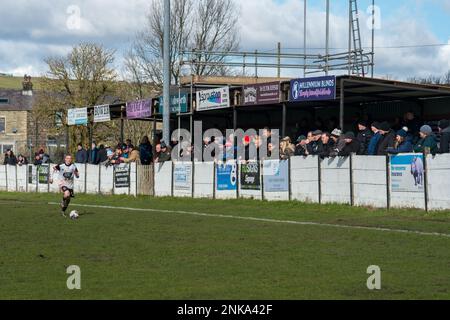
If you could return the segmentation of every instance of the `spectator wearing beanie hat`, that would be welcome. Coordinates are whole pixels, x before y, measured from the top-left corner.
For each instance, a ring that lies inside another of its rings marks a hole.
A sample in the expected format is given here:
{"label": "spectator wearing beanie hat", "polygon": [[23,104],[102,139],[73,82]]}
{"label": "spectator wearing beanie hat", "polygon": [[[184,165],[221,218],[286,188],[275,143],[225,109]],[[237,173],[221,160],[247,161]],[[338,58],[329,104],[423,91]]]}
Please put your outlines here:
{"label": "spectator wearing beanie hat", "polygon": [[438,147],[437,143],[436,138],[433,133],[432,129],[429,125],[425,125],[420,128],[420,139],[414,148],[414,152],[418,153],[431,154],[435,155],[438,151]]}
{"label": "spectator wearing beanie hat", "polygon": [[364,121],[358,121],[358,130],[357,139],[360,143],[360,149],[357,154],[360,155],[365,155],[367,152],[368,147],[373,134],[372,130],[369,129],[366,122]]}
{"label": "spectator wearing beanie hat", "polygon": [[411,138],[408,134],[407,128],[405,128],[398,131],[396,136],[396,140],[393,147],[388,148],[387,151],[390,154],[409,153],[413,152],[413,145],[411,139]]}
{"label": "spectator wearing beanie hat", "polygon": [[371,139],[369,143],[366,155],[377,155],[378,147],[379,144],[383,137],[380,131],[380,123],[376,122],[374,122],[371,127],[374,134]]}
{"label": "spectator wearing beanie hat", "polygon": [[440,144],[440,150],[439,150],[441,154],[448,153],[450,153],[450,121],[448,120],[441,120],[439,123],[439,131],[441,135]]}
{"label": "spectator wearing beanie hat", "polygon": [[388,148],[393,148],[396,140],[396,133],[391,128],[390,124],[387,122],[382,122],[379,127],[381,135],[383,136],[379,143],[377,151],[377,155],[387,155],[387,152]]}

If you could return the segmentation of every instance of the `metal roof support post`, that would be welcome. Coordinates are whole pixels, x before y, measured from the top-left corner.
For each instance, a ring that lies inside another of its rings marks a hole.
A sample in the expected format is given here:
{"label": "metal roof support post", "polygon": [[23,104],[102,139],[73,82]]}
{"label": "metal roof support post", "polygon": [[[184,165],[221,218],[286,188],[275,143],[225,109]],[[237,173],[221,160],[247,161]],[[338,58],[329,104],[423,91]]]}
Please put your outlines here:
{"label": "metal roof support post", "polygon": [[344,84],[345,86],[345,81],[346,80],[342,79],[340,81],[340,126],[341,130],[344,130],[344,111],[345,95]]}
{"label": "metal roof support post", "polygon": [[164,0],[164,25],[163,58],[163,76],[164,74],[163,89],[164,102],[163,111],[163,139],[168,145],[170,142],[170,86],[171,82],[170,65],[170,13],[170,0]]}
{"label": "metal roof support post", "polygon": [[282,108],[282,138],[286,137],[286,129],[287,123],[286,125],[287,115],[287,107],[286,103],[283,103]]}

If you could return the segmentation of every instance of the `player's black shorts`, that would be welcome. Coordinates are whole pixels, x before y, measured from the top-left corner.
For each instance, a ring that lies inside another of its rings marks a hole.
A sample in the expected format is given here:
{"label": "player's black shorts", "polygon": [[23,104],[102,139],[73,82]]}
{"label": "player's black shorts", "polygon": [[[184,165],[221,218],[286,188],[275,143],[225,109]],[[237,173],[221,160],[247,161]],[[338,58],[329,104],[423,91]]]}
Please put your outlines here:
{"label": "player's black shorts", "polygon": [[71,189],[68,188],[64,186],[60,189],[64,192],[69,191],[70,193],[70,197],[73,198],[75,197],[74,192],[74,191],[75,190]]}

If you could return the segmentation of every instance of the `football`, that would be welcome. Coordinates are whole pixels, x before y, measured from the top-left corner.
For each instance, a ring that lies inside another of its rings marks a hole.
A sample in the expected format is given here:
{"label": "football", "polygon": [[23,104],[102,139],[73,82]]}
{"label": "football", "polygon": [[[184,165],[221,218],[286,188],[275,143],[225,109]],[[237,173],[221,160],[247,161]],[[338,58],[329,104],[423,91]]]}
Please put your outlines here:
{"label": "football", "polygon": [[73,211],[71,211],[69,217],[71,218],[69,219],[75,220],[79,218],[79,213],[75,210]]}

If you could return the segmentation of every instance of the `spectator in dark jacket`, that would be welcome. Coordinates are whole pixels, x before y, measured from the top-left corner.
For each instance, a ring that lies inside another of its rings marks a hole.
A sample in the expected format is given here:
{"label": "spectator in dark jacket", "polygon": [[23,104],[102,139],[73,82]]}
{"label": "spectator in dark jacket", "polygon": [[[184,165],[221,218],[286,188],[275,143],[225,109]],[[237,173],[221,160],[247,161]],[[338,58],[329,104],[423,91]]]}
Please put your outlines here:
{"label": "spectator in dark jacket", "polygon": [[323,147],[321,139],[323,132],[319,130],[315,130],[317,131],[312,132],[312,137],[310,142],[308,145],[308,151],[309,155],[318,155],[322,153],[323,149]]}
{"label": "spectator in dark jacket", "polygon": [[420,139],[414,148],[414,152],[418,153],[431,154],[435,155],[438,151],[438,147],[437,143],[436,138],[433,133],[432,129],[429,125],[425,125],[420,128]]}
{"label": "spectator in dark jacket", "polygon": [[334,140],[331,138],[331,134],[327,132],[326,132],[322,134],[321,142],[322,140],[322,151],[319,155],[322,159],[325,158],[329,157],[331,153],[334,148],[335,144]]}
{"label": "spectator in dark jacket", "polygon": [[28,161],[26,157],[20,154],[17,158],[17,165],[21,166],[23,165],[27,165],[28,163]]}
{"label": "spectator in dark jacket", "polygon": [[309,155],[307,148],[309,141],[306,136],[302,135],[297,140],[297,145],[295,146],[295,150],[294,155],[297,156],[301,156],[305,157]]}
{"label": "spectator in dark jacket", "polygon": [[39,153],[35,153],[35,156],[33,164],[36,166],[41,165],[42,165],[43,161],[42,163],[42,158],[41,158]]}
{"label": "spectator in dark jacket", "polygon": [[384,122],[380,124],[380,133],[382,137],[379,143],[378,148],[377,155],[387,155],[387,151],[389,147],[390,148],[394,147],[394,145],[396,138],[396,133],[392,130],[388,122]]}
{"label": "spectator in dark jacket", "polygon": [[93,142],[91,148],[88,152],[88,163],[91,164],[95,165],[99,164],[99,158],[98,154],[99,150],[95,142]]}
{"label": "spectator in dark jacket", "polygon": [[371,129],[373,133],[373,135],[370,141],[368,146],[367,155],[377,155],[378,150],[378,146],[380,142],[380,140],[384,137],[381,135],[380,128],[380,123],[376,122],[374,122],[371,127]]}
{"label": "spectator in dark jacket", "polygon": [[368,149],[370,141],[373,135],[373,133],[368,127],[366,122],[364,121],[359,121],[358,124],[358,129],[359,131],[357,135],[357,139],[360,143],[360,150],[358,151],[358,155],[365,155],[368,153]]}
{"label": "spectator in dark jacket", "polygon": [[338,156],[344,157],[349,156],[352,154],[356,154],[360,149],[360,143],[356,138],[353,132],[349,132],[342,136],[342,137],[345,142],[345,147],[339,152]]}
{"label": "spectator in dark jacket", "polygon": [[408,129],[408,131],[415,140],[415,141],[412,142],[417,142],[417,137],[418,137],[421,125],[421,121],[416,117],[414,113],[410,111],[410,112],[405,113],[404,118],[404,124]]}
{"label": "spectator in dark jacket", "polygon": [[407,131],[403,129],[402,129],[398,131],[396,136],[396,140],[393,147],[388,148],[387,151],[390,154],[409,153],[413,152],[413,146],[411,137],[409,136]]}
{"label": "spectator in dark jacket", "polygon": [[154,162],[156,163],[160,163],[167,162],[171,160],[171,151],[169,147],[164,143],[166,142],[161,142],[158,146],[157,144],[156,150],[157,154]]}
{"label": "spectator in dark jacket", "polygon": [[141,164],[144,165],[150,165],[153,161],[153,148],[148,137],[149,136],[144,136],[141,141],[139,148]]}
{"label": "spectator in dark jacket", "polygon": [[107,151],[107,150],[104,145],[100,145],[98,151],[98,163],[100,164],[108,160]]}
{"label": "spectator in dark jacket", "polygon": [[440,143],[440,147],[439,152],[443,154],[446,153],[450,153],[450,121],[448,120],[441,120],[439,123],[439,131],[441,136]]}
{"label": "spectator in dark jacket", "polygon": [[4,163],[4,165],[8,165],[15,166],[17,163],[17,159],[14,154],[12,150],[8,149],[5,154]]}
{"label": "spectator in dark jacket", "polygon": [[81,143],[80,142],[77,146],[77,150],[75,159],[75,163],[83,164],[87,163],[88,157],[87,151],[84,149]]}

